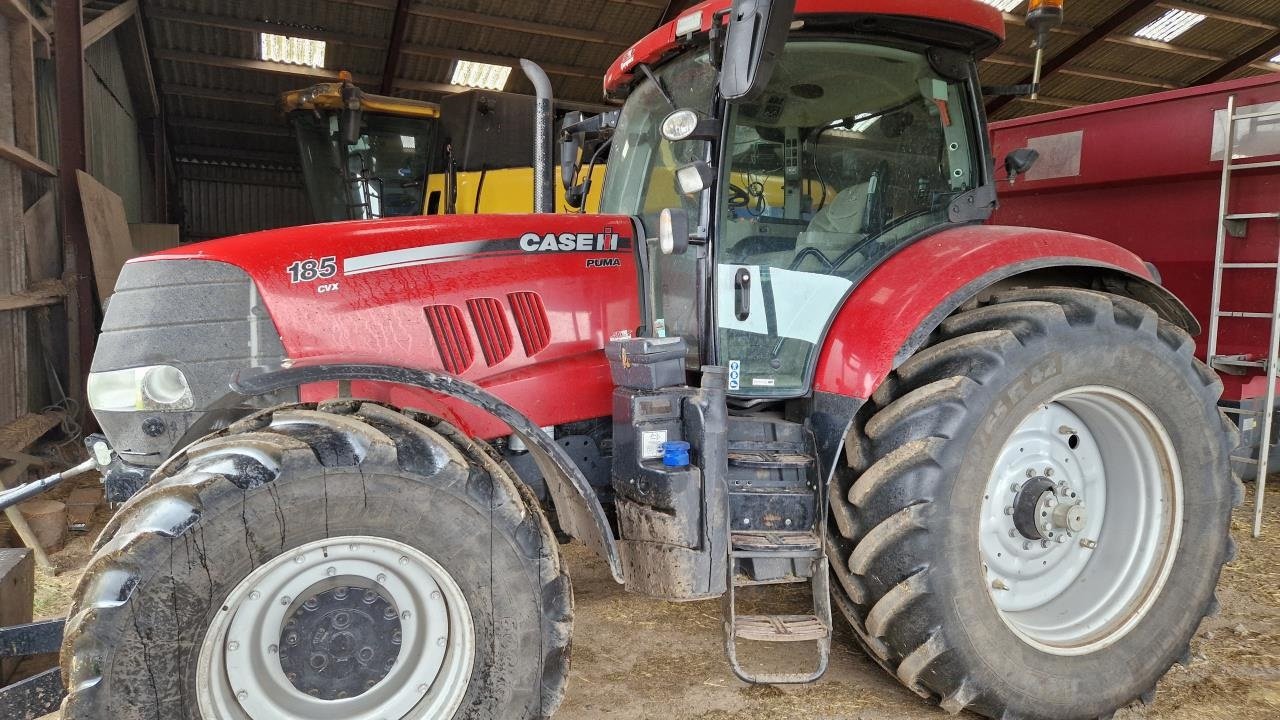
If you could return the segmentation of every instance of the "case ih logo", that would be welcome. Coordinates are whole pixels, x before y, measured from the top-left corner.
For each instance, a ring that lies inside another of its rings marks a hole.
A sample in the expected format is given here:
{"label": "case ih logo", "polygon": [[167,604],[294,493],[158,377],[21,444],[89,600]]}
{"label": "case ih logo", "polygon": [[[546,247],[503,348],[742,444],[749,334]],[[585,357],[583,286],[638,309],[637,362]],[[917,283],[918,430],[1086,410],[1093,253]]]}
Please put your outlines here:
{"label": "case ih logo", "polygon": [[617,251],[619,247],[619,235],[606,227],[603,233],[552,233],[540,234],[531,232],[523,234],[519,240],[520,248],[526,252],[566,252]]}

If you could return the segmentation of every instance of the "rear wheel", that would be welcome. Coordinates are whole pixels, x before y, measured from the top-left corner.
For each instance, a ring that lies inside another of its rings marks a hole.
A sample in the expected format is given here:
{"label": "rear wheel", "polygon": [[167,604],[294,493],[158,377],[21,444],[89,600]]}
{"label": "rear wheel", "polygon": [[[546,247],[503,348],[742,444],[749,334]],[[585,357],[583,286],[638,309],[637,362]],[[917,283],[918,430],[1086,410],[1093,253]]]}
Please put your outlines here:
{"label": "rear wheel", "polygon": [[1235,550],[1227,534],[1232,504],[1241,498],[1227,461],[1237,434],[1215,405],[1222,386],[1214,374],[1191,356],[1194,344],[1184,332],[1159,320],[1152,309],[1128,299],[1076,289],[1033,289],[1008,293],[947,319],[932,344],[905,362],[880,388],[850,442],[850,468],[833,484],[831,536],[836,600],[868,652],[909,687],[954,713],[966,709],[992,717],[1068,719],[1105,717],[1138,697],[1149,699],[1157,681],[1186,651],[1201,618],[1216,606],[1213,591],[1221,566]]}
{"label": "rear wheel", "polygon": [[221,720],[546,717],[559,705],[567,678],[572,602],[568,578],[561,570],[557,544],[532,497],[486,449],[439,420],[413,417],[370,403],[341,401],[260,413],[190,447],[156,472],[156,481],[122,508],[100,537],[77,594],[64,641],[63,670],[69,693],[63,707],[63,718],[217,718]]}

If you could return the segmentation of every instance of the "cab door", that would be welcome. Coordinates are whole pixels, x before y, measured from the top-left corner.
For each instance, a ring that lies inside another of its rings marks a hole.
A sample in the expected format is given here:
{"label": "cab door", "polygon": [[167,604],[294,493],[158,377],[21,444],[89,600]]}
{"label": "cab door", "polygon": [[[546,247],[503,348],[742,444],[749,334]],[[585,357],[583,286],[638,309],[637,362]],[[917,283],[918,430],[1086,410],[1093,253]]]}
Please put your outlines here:
{"label": "cab door", "polygon": [[847,39],[791,39],[764,92],[751,102],[734,104],[728,109],[717,214],[714,320],[717,363],[729,368],[730,395],[753,397],[796,397],[809,391],[818,349],[830,322],[852,288],[894,250],[953,222],[948,211],[955,199],[984,183],[977,155],[973,78],[947,80],[931,65],[927,48],[859,43]]}

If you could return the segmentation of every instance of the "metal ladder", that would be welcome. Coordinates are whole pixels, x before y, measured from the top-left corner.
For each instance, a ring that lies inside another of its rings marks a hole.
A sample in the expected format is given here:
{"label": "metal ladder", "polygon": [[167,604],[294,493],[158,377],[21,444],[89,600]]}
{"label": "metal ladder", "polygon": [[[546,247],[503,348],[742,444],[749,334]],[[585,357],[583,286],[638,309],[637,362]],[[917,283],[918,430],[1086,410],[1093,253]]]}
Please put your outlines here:
{"label": "metal ladder", "polygon": [[[1257,487],[1252,535],[1257,538],[1261,532],[1271,434],[1276,396],[1275,381],[1280,353],[1280,236],[1278,236],[1276,262],[1257,263],[1226,262],[1226,244],[1233,225],[1255,220],[1270,220],[1280,222],[1280,212],[1232,214],[1231,209],[1232,175],[1234,171],[1280,168],[1280,161],[1235,163],[1234,156],[1237,121],[1264,118],[1280,118],[1280,111],[1272,111],[1237,114],[1235,95],[1229,97],[1226,114],[1223,162],[1215,255],[1207,357],[1212,368],[1232,372],[1259,370],[1268,377],[1265,401],[1260,411],[1237,408],[1223,408],[1227,412],[1239,415],[1260,417],[1258,452],[1255,458],[1232,460],[1254,464],[1257,468]],[[1276,272],[1273,304],[1270,312],[1222,310],[1221,295],[1224,272],[1232,270],[1251,270],[1270,269]],[[1267,359],[1259,360],[1240,355],[1222,355],[1218,354],[1219,324],[1221,318],[1270,319]]]}

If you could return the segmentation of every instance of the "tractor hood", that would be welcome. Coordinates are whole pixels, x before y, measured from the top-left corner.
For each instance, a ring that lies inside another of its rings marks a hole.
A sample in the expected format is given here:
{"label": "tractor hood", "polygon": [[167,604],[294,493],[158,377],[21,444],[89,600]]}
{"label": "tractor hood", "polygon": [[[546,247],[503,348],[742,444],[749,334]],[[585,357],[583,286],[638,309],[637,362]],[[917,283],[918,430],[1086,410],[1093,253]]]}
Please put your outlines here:
{"label": "tractor hood", "polygon": [[[93,372],[168,364],[186,372],[196,401],[191,416],[214,403],[237,369],[315,359],[445,371],[482,385],[542,426],[610,415],[612,385],[603,348],[612,335],[635,331],[640,322],[635,223],[625,216],[543,214],[529,215],[420,217],[310,225],[243,235],[191,245],[131,260],[125,267],[107,310]],[[188,423],[171,412],[162,419],[176,421],[160,436],[136,439],[134,451],[158,462]],[[351,392],[413,408],[436,409],[429,400],[402,396],[386,387],[357,387]],[[505,425],[490,427],[478,419],[455,417],[475,435],[503,434]],[[302,400],[333,396],[332,388],[310,398],[304,386]]]}
{"label": "tractor hood", "polygon": [[280,333],[286,353],[292,359],[357,355],[389,363],[438,368],[476,381],[535,362],[601,350],[610,335],[639,325],[634,224],[628,216],[530,215],[420,217],[321,224],[247,234],[188,246],[136,259],[134,263],[181,259],[217,261],[242,268],[252,279]]}

